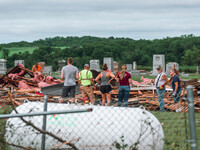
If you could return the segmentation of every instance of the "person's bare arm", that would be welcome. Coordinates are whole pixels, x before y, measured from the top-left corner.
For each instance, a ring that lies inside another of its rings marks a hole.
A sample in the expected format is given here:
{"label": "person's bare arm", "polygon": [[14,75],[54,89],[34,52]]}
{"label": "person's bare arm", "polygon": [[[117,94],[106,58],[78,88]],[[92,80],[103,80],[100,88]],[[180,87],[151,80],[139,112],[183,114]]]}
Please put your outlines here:
{"label": "person's bare arm", "polygon": [[34,65],[32,68],[33,73],[34,72],[35,72],[36,69]]}
{"label": "person's bare arm", "polygon": [[177,92],[178,88],[178,82],[176,82],[175,85],[175,92]]}
{"label": "person's bare arm", "polygon": [[98,80],[101,78],[101,72],[95,79],[96,82],[100,84],[102,83]]}
{"label": "person's bare arm", "polygon": [[161,79],[166,81],[164,82],[163,87],[167,84],[169,80],[168,79],[166,75],[164,74],[163,74]]}
{"label": "person's bare arm", "polygon": [[132,79],[130,78],[128,80],[130,85],[131,83],[132,85]]}
{"label": "person's bare arm", "polygon": [[41,70],[44,74],[44,71],[41,67]]}
{"label": "person's bare arm", "polygon": [[94,79],[92,78],[90,78],[90,80],[93,86],[94,86],[94,90],[96,90],[95,83],[94,84]]}
{"label": "person's bare arm", "polygon": [[177,94],[178,86],[178,82],[175,82],[175,90],[173,91],[172,96],[174,96],[174,98]]}
{"label": "person's bare arm", "polygon": [[115,81],[119,83],[119,78],[116,77],[115,79],[117,80]]}
{"label": "person's bare arm", "polygon": [[64,73],[61,73],[61,78],[63,81],[64,77]]}
{"label": "person's bare arm", "polygon": [[79,79],[79,73],[76,73],[76,79]]}
{"label": "person's bare arm", "polygon": [[81,81],[82,80],[78,80],[78,85],[80,89]]}
{"label": "person's bare arm", "polygon": [[115,75],[111,72],[110,71],[109,75],[111,78],[108,82],[109,85],[110,83],[115,77]]}

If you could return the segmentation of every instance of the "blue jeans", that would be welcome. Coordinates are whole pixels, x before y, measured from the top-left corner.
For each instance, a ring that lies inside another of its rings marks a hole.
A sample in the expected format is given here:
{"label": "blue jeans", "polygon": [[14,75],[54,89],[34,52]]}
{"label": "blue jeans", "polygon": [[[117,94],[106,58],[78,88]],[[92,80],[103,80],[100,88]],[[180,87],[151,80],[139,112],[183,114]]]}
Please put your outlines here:
{"label": "blue jeans", "polygon": [[164,112],[165,111],[164,102],[163,97],[164,99],[165,88],[164,88],[161,90],[160,91],[157,87],[156,91],[157,91],[158,100],[160,105],[160,110]]}
{"label": "blue jeans", "polygon": [[118,103],[117,107],[118,105],[120,108],[123,98],[124,100],[124,107],[127,107],[128,101],[130,90],[130,86],[119,86],[118,102]]}
{"label": "blue jeans", "polygon": [[174,103],[178,103],[179,101],[180,95],[182,91],[182,89],[180,88],[178,88],[176,96],[174,98]]}

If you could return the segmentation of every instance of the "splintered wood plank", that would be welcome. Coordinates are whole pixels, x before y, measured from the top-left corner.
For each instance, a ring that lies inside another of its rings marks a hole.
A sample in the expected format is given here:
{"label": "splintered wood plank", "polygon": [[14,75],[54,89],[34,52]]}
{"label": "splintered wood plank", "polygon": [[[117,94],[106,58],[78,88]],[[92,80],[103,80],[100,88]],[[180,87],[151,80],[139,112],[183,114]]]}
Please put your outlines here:
{"label": "splintered wood plank", "polygon": [[[22,80],[18,79],[15,79],[13,80],[9,78],[6,79],[9,80],[12,84],[12,82],[15,83],[20,84],[18,83]],[[36,83],[25,82],[28,83],[26,84],[37,87],[39,85]]]}
{"label": "splintered wood plank", "polygon": [[39,98],[44,96],[17,96],[19,97],[14,97],[14,99],[24,99],[35,98]]}
{"label": "splintered wood plank", "polygon": [[140,100],[137,98],[131,98],[127,100],[129,101],[127,102],[138,102]]}
{"label": "splintered wood plank", "polygon": [[[118,91],[114,90],[116,91],[112,91],[111,94],[112,95],[118,95]],[[133,95],[138,95],[138,92],[132,92],[132,91],[128,94]],[[99,91],[94,91],[94,94],[101,95],[101,92]]]}
{"label": "splintered wood plank", "polygon": [[196,112],[200,112],[200,108],[196,107],[194,107],[195,111]]}
{"label": "splintered wood plank", "polygon": [[41,88],[36,88],[32,89],[28,89],[20,90],[16,90],[16,92],[24,92],[33,93],[31,92],[41,91]]}

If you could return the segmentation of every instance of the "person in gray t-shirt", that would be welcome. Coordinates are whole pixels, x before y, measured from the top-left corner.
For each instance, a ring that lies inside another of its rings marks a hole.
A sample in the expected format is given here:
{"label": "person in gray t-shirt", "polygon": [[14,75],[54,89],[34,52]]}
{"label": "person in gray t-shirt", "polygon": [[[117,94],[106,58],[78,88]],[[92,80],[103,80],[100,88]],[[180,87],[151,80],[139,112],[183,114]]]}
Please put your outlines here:
{"label": "person in gray t-shirt", "polygon": [[76,84],[75,79],[78,79],[78,71],[77,67],[76,67],[72,65],[73,63],[73,59],[70,57],[67,62],[68,64],[68,65],[63,67],[61,73],[61,79],[64,79],[64,85],[62,90],[62,94],[61,98],[62,97],[59,102],[63,102],[63,98],[64,98],[68,97],[68,93],[70,93],[70,97],[73,103],[75,100],[75,94]]}

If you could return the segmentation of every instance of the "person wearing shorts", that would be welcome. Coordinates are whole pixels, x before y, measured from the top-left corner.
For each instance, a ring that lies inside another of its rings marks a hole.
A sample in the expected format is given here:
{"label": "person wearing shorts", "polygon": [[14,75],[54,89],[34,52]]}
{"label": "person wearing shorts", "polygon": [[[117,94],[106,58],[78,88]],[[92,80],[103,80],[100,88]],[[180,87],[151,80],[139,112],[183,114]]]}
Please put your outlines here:
{"label": "person wearing shorts", "polygon": [[64,79],[64,85],[62,89],[62,94],[61,98],[59,102],[62,103],[64,98],[70,97],[73,104],[75,101],[75,94],[76,84],[75,79],[78,79],[78,71],[77,67],[76,67],[72,65],[73,63],[73,58],[70,57],[67,62],[68,64],[68,65],[63,67],[61,73],[61,79]]}
{"label": "person wearing shorts", "polygon": [[182,91],[180,83],[181,82],[180,77],[176,74],[176,70],[175,69],[171,69],[170,71],[170,75],[172,78],[172,87],[173,91],[172,96],[174,97],[174,101],[176,110],[176,112],[181,112],[181,108],[179,102],[180,95]]}
{"label": "person wearing shorts", "polygon": [[[105,101],[107,98],[107,106],[111,105],[110,104],[111,97],[111,93],[112,89],[110,83],[115,77],[113,73],[112,72],[108,70],[107,64],[104,64],[102,68],[103,69],[103,73],[102,71],[96,78],[95,81],[100,84],[101,84],[100,91],[102,95],[102,105],[105,106]],[[101,79],[101,82],[98,80]]]}

